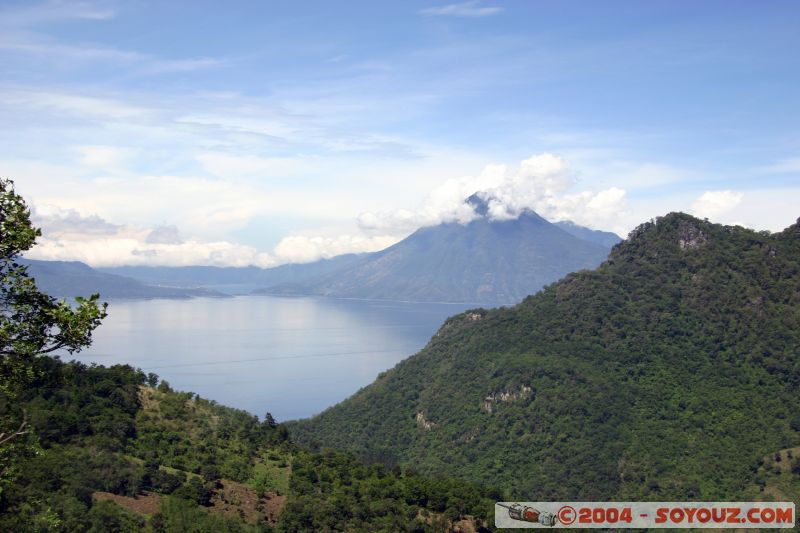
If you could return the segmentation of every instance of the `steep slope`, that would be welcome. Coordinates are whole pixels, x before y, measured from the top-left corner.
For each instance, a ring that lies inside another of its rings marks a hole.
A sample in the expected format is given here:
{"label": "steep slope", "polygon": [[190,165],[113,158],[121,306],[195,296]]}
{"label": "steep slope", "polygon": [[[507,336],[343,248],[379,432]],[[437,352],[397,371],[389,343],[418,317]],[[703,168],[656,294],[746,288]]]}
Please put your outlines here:
{"label": "steep slope", "polygon": [[423,301],[515,303],[569,272],[597,266],[607,256],[609,247],[575,237],[529,210],[515,220],[495,221],[483,216],[467,224],[449,223],[420,229],[402,241],[382,251],[368,255],[353,265],[310,282],[272,287],[264,292],[289,294],[306,293],[338,297]]}
{"label": "steep slope", "polygon": [[729,500],[759,496],[760,468],[766,455],[800,444],[800,356],[800,222],[777,234],[711,224],[683,214],[671,214],[637,228],[598,270],[573,273],[513,308],[469,311],[447,321],[424,350],[381,375],[374,383],[315,418],[292,425],[291,432],[302,444],[350,449],[365,457],[412,466],[425,474],[456,476],[509,489],[516,499],[582,499]]}
{"label": "steep slope", "polygon": [[187,298],[197,296],[223,296],[211,290],[150,286],[132,278],[97,271],[82,262],[72,261],[47,261],[20,259],[20,263],[28,266],[28,271],[42,290],[54,296],[67,298],[98,293],[104,298],[146,299],[151,298]]}
{"label": "steep slope", "polygon": [[286,430],[268,417],[262,422],[245,411],[227,408],[188,392],[175,392],[163,381],[155,388],[158,378],[127,366],[101,367],[43,357],[36,359],[31,381],[15,391],[20,403],[10,406],[0,387],[0,420],[10,408],[25,410],[30,432],[21,437],[38,443],[40,450],[16,456],[10,472],[0,453],[4,477],[0,499],[0,531],[114,531],[123,533],[146,531],[258,532],[357,531],[451,531],[455,522],[469,527],[467,531],[485,531],[499,494],[462,481],[434,479],[360,462],[347,453],[313,454],[286,441]]}
{"label": "steep slope", "polygon": [[560,221],[553,224],[576,237],[590,242],[594,242],[603,246],[610,248],[622,240],[616,233],[592,229],[578,225],[571,221]]}

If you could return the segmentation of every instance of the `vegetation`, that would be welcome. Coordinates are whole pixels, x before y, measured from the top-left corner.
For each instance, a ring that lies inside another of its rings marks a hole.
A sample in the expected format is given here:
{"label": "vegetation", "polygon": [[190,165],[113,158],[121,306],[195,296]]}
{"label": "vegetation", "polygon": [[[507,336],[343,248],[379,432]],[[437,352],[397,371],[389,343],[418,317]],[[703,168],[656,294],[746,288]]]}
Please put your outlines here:
{"label": "vegetation", "polygon": [[287,504],[282,520],[283,527],[289,531],[382,531],[389,532],[412,531],[443,531],[465,518],[474,528],[483,529],[494,521],[494,502],[502,498],[499,492],[488,492],[475,485],[461,481],[425,478],[410,470],[403,472],[398,468],[388,469],[378,464],[366,465],[348,454],[330,451],[318,455],[300,450],[296,455],[291,482],[292,497]]}
{"label": "vegetation", "polygon": [[12,482],[17,472],[14,463],[16,459],[35,452],[35,438],[30,434],[26,412],[21,407],[15,392],[36,377],[32,365],[37,356],[59,350],[73,353],[90,344],[92,332],[106,315],[106,305],[98,305],[99,296],[95,294],[88,298],[77,297],[74,307],[63,300],[58,301],[39,290],[27,271],[27,267],[18,262],[19,254],[31,248],[41,233],[30,221],[30,211],[10,180],[0,179],[0,496]]}
{"label": "vegetation", "polygon": [[500,495],[462,481],[431,479],[406,471],[365,464],[342,452],[311,453],[286,441],[286,430],[266,416],[264,422],[240,410],[220,406],[189,393],[175,392],[163,381],[155,388],[147,386],[156,379],[128,366],[100,367],[42,357],[34,361],[36,379],[17,394],[39,439],[40,453],[16,461],[20,475],[0,499],[0,531],[273,531],[440,531],[465,518],[477,526],[490,523],[494,500]]}
{"label": "vegetation", "polygon": [[288,432],[267,413],[263,422],[246,412],[217,405],[194,394],[173,391],[167,382],[129,366],[90,366],[43,355],[58,350],[74,353],[91,342],[91,333],[105,315],[97,295],[68,304],[41,293],[23,266],[14,261],[18,253],[31,247],[40,232],[31,226],[28,210],[9,182],[0,181],[0,267],[2,271],[2,311],[0,315],[0,520],[0,531],[119,532],[143,531],[170,532],[340,531],[439,531],[466,519],[474,530],[486,524],[497,494],[460,481],[426,479],[411,473],[365,465],[346,453],[312,454],[288,442]]}
{"label": "vegetation", "polygon": [[[800,444],[800,419],[797,404],[800,364],[800,225],[775,234],[713,224],[682,214],[672,214],[638,227],[598,270],[576,272],[512,308],[470,311],[448,320],[424,350],[379,377],[375,383],[313,419],[293,424],[289,431],[301,444],[352,450],[362,457],[414,468],[427,475],[453,476],[505,489],[518,498],[540,501],[564,499],[732,500],[751,494],[757,484],[764,456]],[[797,483],[797,478],[784,471],[781,483]],[[760,498],[774,498],[774,493],[759,491]]]}
{"label": "vegetation", "polygon": [[[674,500],[795,499],[800,495],[800,413],[796,405],[800,371],[800,222],[777,235],[721,226],[676,213],[639,227],[597,271],[574,273],[513,308],[468,311],[447,321],[421,353],[407,360],[346,401],[309,421],[283,425],[187,393],[173,391],[167,382],[128,366],[89,366],[44,355],[59,348],[71,353],[87,345],[105,313],[96,296],[69,304],[44,295],[14,258],[38,237],[24,204],[8,182],[0,182],[0,258],[3,310],[0,321],[0,531],[172,532],[339,531],[433,531],[490,528],[495,500],[636,499]],[[290,442],[290,433],[307,449]]]}

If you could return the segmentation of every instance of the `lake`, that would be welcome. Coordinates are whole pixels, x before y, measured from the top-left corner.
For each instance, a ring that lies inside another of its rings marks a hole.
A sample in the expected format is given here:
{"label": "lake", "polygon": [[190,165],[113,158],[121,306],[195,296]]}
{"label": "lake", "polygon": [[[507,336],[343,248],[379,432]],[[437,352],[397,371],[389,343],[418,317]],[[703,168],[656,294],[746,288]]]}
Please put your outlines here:
{"label": "lake", "polygon": [[311,416],[343,400],[374,380],[379,373],[390,368],[422,348],[447,317],[474,306],[469,304],[443,304],[248,295],[228,298],[199,298],[184,300],[113,301],[109,303],[109,315],[95,333],[93,346],[74,356],[79,361],[109,365],[126,363],[157,374],[177,390],[191,391],[222,404],[243,409],[262,417],[269,411],[279,421]]}

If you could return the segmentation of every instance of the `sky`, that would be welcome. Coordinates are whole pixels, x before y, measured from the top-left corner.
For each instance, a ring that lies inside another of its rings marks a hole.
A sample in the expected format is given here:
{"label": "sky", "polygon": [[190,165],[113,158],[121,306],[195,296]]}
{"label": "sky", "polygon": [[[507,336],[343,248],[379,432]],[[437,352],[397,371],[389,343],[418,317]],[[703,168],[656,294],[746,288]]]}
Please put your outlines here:
{"label": "sky", "polygon": [[447,222],[466,223],[475,216],[463,199],[476,192],[489,201],[491,218],[507,220],[530,208],[551,220],[566,220],[624,235],[639,224],[672,211],[683,211],[718,222],[778,232],[800,217],[800,3],[794,1],[570,0],[372,1],[10,1],[0,0],[0,175],[13,180],[45,233],[28,257],[84,261],[92,265],[275,265],[382,249],[421,227]]}

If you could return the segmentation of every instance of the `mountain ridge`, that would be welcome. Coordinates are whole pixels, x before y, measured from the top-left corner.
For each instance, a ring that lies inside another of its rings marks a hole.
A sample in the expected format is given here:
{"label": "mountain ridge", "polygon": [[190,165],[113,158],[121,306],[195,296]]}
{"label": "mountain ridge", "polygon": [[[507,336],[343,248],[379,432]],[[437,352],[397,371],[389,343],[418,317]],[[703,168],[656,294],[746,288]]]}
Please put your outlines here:
{"label": "mountain ridge", "polygon": [[345,254],[328,259],[323,259],[309,263],[293,263],[267,269],[255,266],[237,267],[195,266],[174,267],[138,266],[100,267],[98,271],[123,275],[150,283],[168,283],[180,286],[192,287],[212,285],[267,285],[293,282],[343,267],[359,259],[365,254]]}
{"label": "mountain ridge", "polygon": [[[289,295],[311,294],[331,297],[423,301],[473,302],[491,304],[515,303],[571,271],[597,266],[607,256],[609,247],[575,235],[562,229],[530,210],[511,220],[492,220],[486,215],[464,224],[455,222],[420,228],[405,239],[381,251],[369,254],[345,268],[298,284],[281,284],[259,290],[259,293]],[[473,205],[477,213],[487,212],[478,205]]]}
{"label": "mountain ridge", "polygon": [[[289,429],[298,442],[312,446],[346,448],[368,459],[411,466],[428,475],[446,475],[499,486],[527,499],[694,499],[723,501],[728,498],[759,498],[758,478],[765,454],[800,444],[800,417],[793,407],[800,376],[800,224],[774,234],[709,223],[679,212],[639,225],[597,270],[574,272],[513,307],[467,311],[448,320],[421,352],[403,361],[351,397],[311,419],[292,423]],[[742,430],[746,420],[767,420],[756,435]]]}
{"label": "mountain ridge", "polygon": [[149,285],[132,278],[99,271],[80,261],[48,261],[19,258],[18,263],[28,267],[29,274],[35,279],[38,286],[47,293],[57,297],[70,298],[80,295],[99,293],[102,298],[123,299],[148,299],[159,298],[182,299],[196,297],[221,297],[225,295],[212,290]]}
{"label": "mountain ridge", "polygon": [[428,302],[460,302],[487,304],[506,304],[515,303],[572,270],[596,266],[605,258],[612,244],[621,241],[617,235],[562,222],[552,224],[529,209],[513,220],[490,220],[487,202],[474,195],[466,200],[479,217],[465,224],[454,222],[420,228],[405,239],[383,250],[360,254],[347,254],[303,264],[289,264],[266,269],[258,267],[216,267],[208,266],[162,267],[127,266],[100,268],[101,272],[127,276],[148,284],[166,284],[187,288],[208,286],[224,292],[295,296],[312,296]]}

